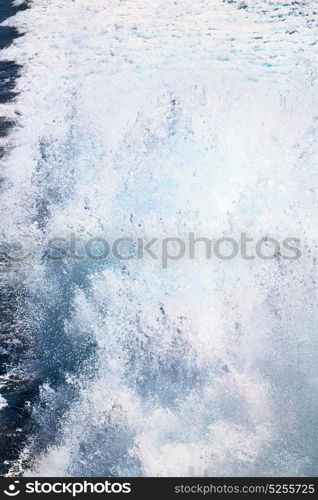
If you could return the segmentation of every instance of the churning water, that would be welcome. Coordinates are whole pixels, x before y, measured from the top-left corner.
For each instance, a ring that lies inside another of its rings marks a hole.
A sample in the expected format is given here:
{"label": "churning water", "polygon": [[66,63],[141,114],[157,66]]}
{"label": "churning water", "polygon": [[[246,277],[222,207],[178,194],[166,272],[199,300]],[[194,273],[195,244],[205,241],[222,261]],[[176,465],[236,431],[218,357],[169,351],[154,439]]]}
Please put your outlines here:
{"label": "churning water", "polygon": [[[317,36],[318,1],[222,0],[31,0],[29,7],[3,22],[24,34],[2,51],[2,58],[21,66],[15,98],[3,105],[1,115],[15,125],[0,141],[4,152],[1,174],[2,241],[30,242],[36,251],[22,262],[3,260],[1,296],[4,321],[0,407],[3,473],[48,476],[318,475],[317,445],[318,377],[317,263],[316,259],[318,180]],[[151,238],[163,235],[183,237],[191,231],[212,237],[232,236],[244,231],[253,236],[300,237],[303,255],[297,260],[199,260],[172,261],[166,270],[154,259],[120,261],[112,257],[100,261],[67,259],[53,262],[43,258],[42,243],[52,237],[103,237],[110,241],[122,236]]]}

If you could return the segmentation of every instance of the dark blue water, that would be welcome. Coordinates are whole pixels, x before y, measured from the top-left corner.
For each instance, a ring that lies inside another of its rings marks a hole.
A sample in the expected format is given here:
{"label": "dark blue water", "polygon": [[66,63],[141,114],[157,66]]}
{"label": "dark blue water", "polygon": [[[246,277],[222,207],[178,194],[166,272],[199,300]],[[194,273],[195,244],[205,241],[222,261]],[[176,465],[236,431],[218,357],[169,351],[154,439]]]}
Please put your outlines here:
{"label": "dark blue water", "polygon": [[[0,475],[5,474],[8,470],[10,462],[16,459],[20,448],[23,444],[26,434],[29,420],[25,405],[25,401],[35,396],[35,386],[8,375],[12,366],[17,363],[23,354],[23,342],[12,348],[11,341],[13,332],[16,339],[21,333],[17,327],[14,317],[16,309],[21,301],[21,292],[13,287],[0,292],[0,324],[1,328],[0,341],[0,375],[6,380],[3,392],[9,405],[1,411],[0,418]],[[17,95],[15,88],[16,82],[22,67],[11,60],[1,60],[0,65],[0,105],[14,100]],[[15,15],[18,11],[28,9],[27,2],[17,8],[12,5],[13,0],[0,0],[0,23],[9,17]],[[0,26],[0,49],[6,48],[18,37],[23,36],[16,28]],[[16,122],[4,116],[0,116],[0,137],[6,137]],[[0,157],[6,155],[6,148],[0,147]]]}
{"label": "dark blue water", "polygon": [[[0,61],[0,104],[8,102],[12,100],[16,97],[15,86],[15,82],[19,75],[20,66],[13,61]],[[16,14],[20,10],[24,10],[28,8],[27,2],[18,7],[12,6],[13,0],[2,0],[0,4],[0,21],[1,23],[6,19]],[[22,35],[16,28],[4,26],[0,26],[0,49],[3,49],[7,47],[12,43],[14,39]],[[11,127],[14,126],[14,122],[3,117],[0,117],[0,137],[3,137],[7,135]],[[2,157],[5,151],[0,151]]]}

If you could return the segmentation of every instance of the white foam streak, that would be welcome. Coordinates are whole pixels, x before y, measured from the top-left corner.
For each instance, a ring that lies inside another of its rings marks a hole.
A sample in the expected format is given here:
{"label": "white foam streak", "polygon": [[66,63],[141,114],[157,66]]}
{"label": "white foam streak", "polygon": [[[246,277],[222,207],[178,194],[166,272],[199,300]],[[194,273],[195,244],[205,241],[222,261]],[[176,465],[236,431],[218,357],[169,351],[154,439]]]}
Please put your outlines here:
{"label": "white foam streak", "polygon": [[7,406],[7,402],[5,398],[4,397],[0,395],[0,410],[6,407]]}

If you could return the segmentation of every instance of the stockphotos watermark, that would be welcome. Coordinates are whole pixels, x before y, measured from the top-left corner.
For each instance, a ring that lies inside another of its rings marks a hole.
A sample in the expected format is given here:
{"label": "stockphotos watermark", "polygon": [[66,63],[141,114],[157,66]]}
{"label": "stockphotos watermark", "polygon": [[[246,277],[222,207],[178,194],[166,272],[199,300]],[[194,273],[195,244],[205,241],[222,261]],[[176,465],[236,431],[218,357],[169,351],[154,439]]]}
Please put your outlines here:
{"label": "stockphotos watermark", "polygon": [[42,260],[61,261],[68,259],[78,261],[82,261],[86,259],[93,261],[104,261],[111,258],[121,261],[125,261],[149,259],[156,261],[165,269],[174,261],[187,260],[208,260],[216,259],[224,261],[229,261],[239,258],[248,261],[259,259],[265,261],[271,261],[276,259],[296,260],[301,257],[300,245],[301,239],[294,237],[286,237],[281,241],[276,238],[266,235],[259,238],[254,238],[243,231],[238,238],[225,236],[215,239],[197,235],[193,232],[189,232],[186,237],[168,236],[163,238],[157,237],[150,238],[123,236],[112,240],[99,236],[91,237],[86,239],[73,232],[66,237],[51,237],[45,244],[41,244],[39,253],[38,245],[34,245],[32,251],[32,241],[27,244],[22,239],[18,241],[3,241],[0,245],[0,259],[15,262],[22,262],[40,254]]}
{"label": "stockphotos watermark", "polygon": [[67,494],[75,497],[79,494],[86,494],[90,495],[95,494],[128,494],[132,492],[131,482],[123,482],[106,480],[98,481],[89,481],[85,480],[68,482],[69,481],[38,481],[38,480],[27,482],[22,485],[20,480],[15,480],[4,489],[3,492],[7,497],[13,497],[17,496],[21,493],[26,494]]}

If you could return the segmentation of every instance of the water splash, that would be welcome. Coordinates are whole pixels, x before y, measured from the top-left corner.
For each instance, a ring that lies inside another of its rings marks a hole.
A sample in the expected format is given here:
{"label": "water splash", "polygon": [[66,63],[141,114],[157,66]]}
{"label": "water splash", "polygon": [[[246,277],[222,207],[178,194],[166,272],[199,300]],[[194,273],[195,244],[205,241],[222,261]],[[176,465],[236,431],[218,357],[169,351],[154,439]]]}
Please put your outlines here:
{"label": "water splash", "polygon": [[36,0],[29,12],[19,13],[10,23],[27,33],[3,53],[24,66],[19,99],[6,106],[8,116],[19,113],[18,124],[8,139],[14,147],[4,165],[3,220],[6,238],[28,238],[41,250],[41,243],[53,235],[62,237],[74,232],[83,238],[99,235],[111,240],[121,235],[151,237],[161,235],[183,236],[191,231],[218,237],[247,231],[259,236],[270,234],[279,238],[294,235],[302,239],[305,249],[300,261],[179,261],[165,270],[151,260],[119,262],[111,258],[104,262],[45,262],[39,250],[31,261],[7,271],[9,284],[14,278],[23,289],[24,302],[16,312],[28,342],[20,370],[38,386],[29,414],[33,426],[19,460],[11,466],[11,473],[40,476],[239,475],[316,475],[317,469],[315,444],[317,403],[316,260],[309,247],[316,237],[315,182],[317,171],[315,140],[317,136],[315,54],[315,28],[317,21],[312,2],[285,3],[285,7],[261,0],[243,8],[240,3],[215,1],[154,2],[81,0],[75,2]]}

